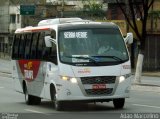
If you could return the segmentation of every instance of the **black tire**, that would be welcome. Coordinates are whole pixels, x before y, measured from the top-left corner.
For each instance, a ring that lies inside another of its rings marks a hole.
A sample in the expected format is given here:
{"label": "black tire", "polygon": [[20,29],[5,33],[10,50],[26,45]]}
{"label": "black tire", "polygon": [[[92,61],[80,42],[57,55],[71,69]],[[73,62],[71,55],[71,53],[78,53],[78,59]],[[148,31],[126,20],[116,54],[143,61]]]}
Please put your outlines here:
{"label": "black tire", "polygon": [[118,109],[122,109],[124,106],[125,102],[125,98],[121,98],[117,99],[113,99],[114,108]]}
{"label": "black tire", "polygon": [[34,102],[33,100],[33,105],[39,105],[41,102],[41,98],[39,97],[33,96],[34,100],[33,98]]}
{"label": "black tire", "polygon": [[24,88],[25,100],[26,104],[28,105],[32,105],[33,101],[33,96],[29,95],[28,92],[26,85]]}
{"label": "black tire", "polygon": [[63,111],[64,109],[63,105],[64,107],[63,102],[55,100],[54,102],[54,106],[56,111]]}
{"label": "black tire", "polygon": [[63,102],[59,101],[57,101],[56,92],[56,90],[54,86],[52,85],[50,89],[51,97],[51,99],[54,105],[56,111],[62,111],[63,109]]}
{"label": "black tire", "polygon": [[24,90],[25,97],[25,101],[27,105],[39,105],[41,102],[41,98],[34,96],[28,94],[28,91],[26,86],[24,87],[25,91]]}

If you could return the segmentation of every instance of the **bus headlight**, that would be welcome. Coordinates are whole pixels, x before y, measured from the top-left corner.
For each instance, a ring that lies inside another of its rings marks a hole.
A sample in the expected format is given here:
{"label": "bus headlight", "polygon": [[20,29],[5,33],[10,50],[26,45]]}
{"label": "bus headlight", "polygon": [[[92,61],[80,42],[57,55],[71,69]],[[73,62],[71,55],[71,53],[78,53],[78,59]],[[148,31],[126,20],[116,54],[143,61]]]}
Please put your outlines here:
{"label": "bus headlight", "polygon": [[69,80],[69,77],[65,76],[61,76],[61,79],[66,81]]}
{"label": "bus headlight", "polygon": [[77,83],[77,79],[75,78],[70,78],[70,81],[73,83]]}
{"label": "bus headlight", "polygon": [[127,75],[123,75],[119,77],[119,83],[124,82],[122,81],[126,81],[124,80],[128,78],[132,75],[130,74],[125,74]]}
{"label": "bus headlight", "polygon": [[72,83],[77,83],[77,79],[73,77],[63,76],[60,77],[60,78],[65,81],[70,81]]}
{"label": "bus headlight", "polygon": [[120,76],[119,79],[120,84],[122,82],[126,79],[125,76]]}

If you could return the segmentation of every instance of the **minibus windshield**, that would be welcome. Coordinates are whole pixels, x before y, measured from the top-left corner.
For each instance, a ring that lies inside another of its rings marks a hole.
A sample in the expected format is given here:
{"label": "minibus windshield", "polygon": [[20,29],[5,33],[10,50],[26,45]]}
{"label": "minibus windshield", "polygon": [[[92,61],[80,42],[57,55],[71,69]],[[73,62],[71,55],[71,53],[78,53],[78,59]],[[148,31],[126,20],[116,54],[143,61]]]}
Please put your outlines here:
{"label": "minibus windshield", "polygon": [[85,29],[79,28],[81,29],[73,29],[61,30],[59,33],[59,53],[60,61],[64,63],[73,64],[73,65],[76,64],[95,65],[102,65],[107,64],[105,65],[112,64],[119,64],[128,60],[129,60],[129,58],[125,44],[122,36],[119,30],[120,29],[110,28],[83,28]]}

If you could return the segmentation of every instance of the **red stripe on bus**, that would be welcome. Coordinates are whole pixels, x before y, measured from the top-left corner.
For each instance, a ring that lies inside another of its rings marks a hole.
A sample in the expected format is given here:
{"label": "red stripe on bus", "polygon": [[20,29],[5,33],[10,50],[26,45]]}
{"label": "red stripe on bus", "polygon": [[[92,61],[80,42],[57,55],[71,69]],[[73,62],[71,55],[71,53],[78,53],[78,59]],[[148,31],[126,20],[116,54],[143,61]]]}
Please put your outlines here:
{"label": "red stripe on bus", "polygon": [[24,32],[33,32],[46,30],[51,30],[48,28],[36,28],[34,29],[24,30]]}
{"label": "red stripe on bus", "polygon": [[20,69],[25,79],[25,80],[30,81],[32,81],[36,79],[39,69],[40,65],[40,61],[25,60],[20,60],[18,61],[20,68]]}

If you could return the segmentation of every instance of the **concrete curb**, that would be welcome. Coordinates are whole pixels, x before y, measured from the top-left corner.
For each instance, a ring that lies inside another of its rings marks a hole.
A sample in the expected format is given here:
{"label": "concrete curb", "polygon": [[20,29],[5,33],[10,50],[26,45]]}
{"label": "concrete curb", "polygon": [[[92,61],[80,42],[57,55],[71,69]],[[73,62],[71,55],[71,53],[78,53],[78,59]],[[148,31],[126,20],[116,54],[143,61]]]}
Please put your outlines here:
{"label": "concrete curb", "polygon": [[131,85],[140,86],[149,86],[160,87],[160,85],[152,84],[140,83],[142,84],[136,83],[135,83]]}
{"label": "concrete curb", "polygon": [[[142,72],[142,76],[157,77],[160,77],[160,72]],[[135,75],[134,71],[133,73],[132,71],[132,75]]]}
{"label": "concrete curb", "polygon": [[151,74],[147,73],[141,75],[143,76],[154,77],[160,77],[160,72],[157,74]]}
{"label": "concrete curb", "polygon": [[152,92],[160,93],[160,86],[156,87],[158,86],[152,86],[142,85],[144,86],[140,85],[132,85],[131,87],[131,91],[139,91]]}

